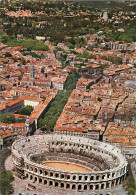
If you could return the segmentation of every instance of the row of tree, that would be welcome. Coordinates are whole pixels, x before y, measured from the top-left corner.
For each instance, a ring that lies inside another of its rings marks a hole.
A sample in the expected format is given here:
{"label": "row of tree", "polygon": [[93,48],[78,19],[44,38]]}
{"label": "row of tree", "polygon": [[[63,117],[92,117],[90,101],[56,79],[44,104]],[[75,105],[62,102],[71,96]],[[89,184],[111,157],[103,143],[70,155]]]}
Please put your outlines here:
{"label": "row of tree", "polygon": [[58,93],[54,100],[51,104],[48,110],[45,114],[44,118],[39,120],[38,122],[38,126],[41,127],[45,126],[49,128],[50,130],[54,130],[53,129],[55,125],[57,120],[62,112],[63,109],[72,91],[76,86],[76,82],[78,81],[79,77],[79,75],[75,73],[74,74],[70,74],[68,77],[64,87],[64,90]]}

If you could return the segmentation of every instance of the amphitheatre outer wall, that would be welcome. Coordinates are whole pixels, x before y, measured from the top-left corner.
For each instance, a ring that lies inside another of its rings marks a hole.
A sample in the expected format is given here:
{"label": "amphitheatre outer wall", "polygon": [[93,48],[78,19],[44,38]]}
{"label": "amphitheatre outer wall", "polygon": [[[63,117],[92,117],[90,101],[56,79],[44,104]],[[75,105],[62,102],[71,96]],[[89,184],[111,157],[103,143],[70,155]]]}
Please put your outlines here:
{"label": "amphitheatre outer wall", "polygon": [[[14,166],[14,170],[17,175],[22,179],[26,178],[37,183],[50,186],[59,187],[64,189],[83,190],[89,190],[96,191],[94,190],[108,189],[120,185],[125,178],[127,173],[127,162],[125,158],[121,153],[119,149],[108,144],[86,138],[79,137],[67,135],[49,134],[43,135],[37,135],[29,137],[25,137],[21,139],[14,142],[12,146],[12,157]],[[54,168],[42,165],[43,162],[47,162],[49,161],[66,162],[78,164],[93,171],[85,172],[71,171]],[[34,158],[39,160],[34,160]]]}

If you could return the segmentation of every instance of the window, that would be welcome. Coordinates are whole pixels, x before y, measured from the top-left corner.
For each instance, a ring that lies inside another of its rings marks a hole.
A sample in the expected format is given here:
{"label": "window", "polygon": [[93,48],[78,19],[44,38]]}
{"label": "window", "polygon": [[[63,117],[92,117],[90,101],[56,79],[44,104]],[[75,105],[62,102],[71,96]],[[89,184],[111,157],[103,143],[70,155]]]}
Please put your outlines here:
{"label": "window", "polygon": [[30,180],[34,179],[33,178],[32,174],[31,176],[30,174]]}
{"label": "window", "polygon": [[58,182],[55,182],[55,187],[59,186],[58,185]]}
{"label": "window", "polygon": [[99,180],[99,176],[96,176],[96,180]]}
{"label": "window", "polygon": [[64,186],[64,183],[61,183],[61,188],[65,187]]}
{"label": "window", "polygon": [[39,182],[40,183],[42,183],[42,179],[40,177]]}
{"label": "window", "polygon": [[53,173],[51,171],[50,174],[51,178],[53,175]]}
{"label": "window", "polygon": [[79,180],[82,180],[82,176],[79,176]]}
{"label": "window", "polygon": [[74,174],[73,179],[74,180],[76,180],[76,176]]}
{"label": "window", "polygon": [[61,178],[64,178],[64,175],[62,173]]}
{"label": "window", "polygon": [[66,184],[66,188],[70,188],[70,184]]}
{"label": "window", "polygon": [[86,175],[84,179],[87,180],[88,178]]}
{"label": "window", "polygon": [[67,179],[70,179],[70,175],[67,175]]}
{"label": "window", "polygon": [[87,190],[87,185],[84,185],[84,190]]}
{"label": "window", "polygon": [[92,176],[91,175],[90,180],[94,180],[94,176]]}
{"label": "window", "polygon": [[105,177],[105,175],[103,175],[102,178],[103,180]]}
{"label": "window", "polygon": [[37,181],[37,177],[35,177],[34,181],[35,179],[35,183]]}
{"label": "window", "polygon": [[95,190],[99,189],[99,185],[96,185],[95,189],[97,189]]}
{"label": "window", "polygon": [[93,190],[93,185],[90,185],[90,190]]}
{"label": "window", "polygon": [[75,189],[76,187],[74,183],[72,186],[72,189]]}
{"label": "window", "polygon": [[81,190],[82,186],[80,185],[78,185],[78,190]]}

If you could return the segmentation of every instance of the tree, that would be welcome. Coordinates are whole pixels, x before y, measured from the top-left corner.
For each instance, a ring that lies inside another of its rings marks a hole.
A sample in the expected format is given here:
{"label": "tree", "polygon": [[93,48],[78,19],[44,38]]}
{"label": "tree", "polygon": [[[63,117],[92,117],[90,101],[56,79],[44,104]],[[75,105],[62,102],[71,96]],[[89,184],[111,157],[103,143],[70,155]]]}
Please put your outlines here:
{"label": "tree", "polygon": [[11,53],[10,52],[6,52],[5,55],[5,57],[12,57]]}
{"label": "tree", "polygon": [[45,124],[45,123],[44,119],[40,119],[38,122],[38,127],[40,128],[44,126]]}
{"label": "tree", "polygon": [[26,60],[23,58],[21,58],[21,61],[23,65],[26,65]]}
{"label": "tree", "polygon": [[34,108],[31,106],[29,105],[19,110],[18,113],[24,115],[30,115]]}
{"label": "tree", "polygon": [[11,171],[1,170],[0,173],[0,182],[1,180],[0,185],[0,194],[2,195],[6,195],[11,194],[12,184],[11,186],[11,181],[15,180],[14,179],[13,175]]}
{"label": "tree", "polygon": [[0,121],[5,123],[12,124],[10,123],[15,123],[15,116],[13,114],[9,113],[5,113],[5,114],[0,115]]}
{"label": "tree", "polygon": [[65,105],[66,104],[70,94],[71,94],[72,90],[76,87],[76,83],[79,78],[79,75],[75,73],[74,74],[70,74],[67,79],[66,83],[64,87],[65,87],[65,90],[62,91],[58,93],[56,97],[55,96],[55,100],[51,103],[49,108],[47,112],[45,114],[44,118],[39,120],[38,125],[40,127],[42,127],[46,125],[50,130],[53,130],[54,126],[55,126],[56,122],[60,115]]}

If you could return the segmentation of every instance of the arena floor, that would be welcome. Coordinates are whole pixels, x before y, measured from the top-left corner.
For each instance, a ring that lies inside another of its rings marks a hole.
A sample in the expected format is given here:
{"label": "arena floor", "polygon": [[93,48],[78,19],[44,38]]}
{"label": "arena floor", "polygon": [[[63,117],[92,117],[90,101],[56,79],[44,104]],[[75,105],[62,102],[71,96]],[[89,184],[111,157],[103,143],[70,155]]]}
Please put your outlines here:
{"label": "arena floor", "polygon": [[46,162],[42,164],[45,166],[47,166],[52,168],[56,168],[68,171],[72,171],[87,172],[91,172],[91,170],[85,167],[78,165],[70,163],[60,162]]}

